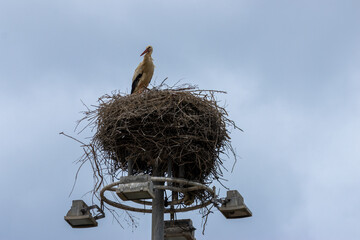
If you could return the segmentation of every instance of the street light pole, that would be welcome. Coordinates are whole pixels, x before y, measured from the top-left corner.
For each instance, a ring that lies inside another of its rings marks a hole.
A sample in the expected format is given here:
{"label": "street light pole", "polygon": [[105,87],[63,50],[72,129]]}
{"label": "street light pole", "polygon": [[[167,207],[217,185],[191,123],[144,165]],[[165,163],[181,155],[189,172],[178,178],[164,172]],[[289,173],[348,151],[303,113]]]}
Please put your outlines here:
{"label": "street light pole", "polygon": [[[164,190],[156,189],[155,189],[154,193],[155,197],[152,202],[152,240],[164,240]],[[155,170],[154,168],[153,176],[159,176],[162,174],[158,171],[157,167]],[[163,183],[158,182],[154,182],[154,185],[160,185]]]}

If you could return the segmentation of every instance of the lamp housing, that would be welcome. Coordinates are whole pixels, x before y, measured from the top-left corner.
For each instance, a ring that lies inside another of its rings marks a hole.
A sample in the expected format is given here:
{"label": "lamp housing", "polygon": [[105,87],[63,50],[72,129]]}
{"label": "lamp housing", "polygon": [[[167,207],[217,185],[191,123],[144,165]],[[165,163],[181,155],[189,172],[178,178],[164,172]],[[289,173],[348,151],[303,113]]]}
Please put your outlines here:
{"label": "lamp housing", "polygon": [[222,206],[218,208],[219,210],[226,218],[231,219],[241,218],[250,217],[252,216],[252,213],[245,204],[243,198],[240,193],[236,190],[229,190],[231,191],[227,191],[227,195],[225,199],[225,200],[222,201]]}
{"label": "lamp housing", "polygon": [[195,236],[195,232],[196,228],[194,228],[191,219],[182,219],[180,220],[173,220],[165,221],[164,238],[164,240],[196,240]]}
{"label": "lamp housing", "polygon": [[[64,218],[70,225],[71,227],[76,228],[83,228],[96,227],[98,224],[96,220],[105,216],[98,206],[94,205],[89,207],[84,201],[80,200],[72,200],[72,205],[66,216]],[[97,216],[93,217],[90,211],[93,207],[99,209],[102,214],[101,216]]]}
{"label": "lamp housing", "polygon": [[155,199],[153,183],[151,180],[151,177],[148,175],[139,175],[135,176],[131,175],[132,176],[124,176],[120,178],[120,183],[117,190],[116,191],[117,195],[124,201],[132,200],[147,199]]}

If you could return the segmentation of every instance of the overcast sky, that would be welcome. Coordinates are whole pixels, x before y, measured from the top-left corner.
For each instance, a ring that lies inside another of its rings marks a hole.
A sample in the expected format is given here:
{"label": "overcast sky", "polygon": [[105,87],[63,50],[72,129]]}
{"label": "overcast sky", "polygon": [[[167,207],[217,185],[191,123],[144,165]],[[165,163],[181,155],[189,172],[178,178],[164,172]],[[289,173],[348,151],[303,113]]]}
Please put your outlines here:
{"label": "overcast sky", "polygon": [[[80,199],[92,186],[92,174],[87,165],[81,172],[73,194],[69,196],[78,166],[74,163],[83,152],[76,142],[57,134],[62,131],[77,136],[74,132],[76,121],[82,117],[80,111],[85,110],[81,100],[89,105],[95,104],[99,96],[115,90],[130,92],[131,80],[135,68],[141,60],[140,53],[151,43],[156,67],[152,82],[159,82],[167,76],[170,84],[180,80],[197,85],[203,89],[225,90],[228,94],[217,96],[220,102],[227,105],[230,116],[245,132],[232,131],[232,142],[240,157],[233,173],[225,173],[230,188],[239,190],[253,214],[252,218],[227,220],[217,210],[210,216],[205,234],[201,235],[201,215],[195,212],[179,216],[193,219],[197,239],[215,240],[220,239],[360,239],[360,176],[360,27],[360,2],[356,0],[266,1],[251,0],[225,1],[164,1],[67,0],[57,1],[35,0],[0,0],[0,162],[0,201],[1,205],[0,226],[0,239],[8,240],[29,239],[150,239],[150,215],[136,214],[139,226],[135,229],[122,220],[122,228],[109,216],[99,221],[99,227],[90,229],[71,229],[63,219],[73,199]],[[225,164],[230,167],[234,160],[230,157]],[[81,199],[89,203],[91,197],[87,195]],[[126,216],[119,210],[122,219]]]}

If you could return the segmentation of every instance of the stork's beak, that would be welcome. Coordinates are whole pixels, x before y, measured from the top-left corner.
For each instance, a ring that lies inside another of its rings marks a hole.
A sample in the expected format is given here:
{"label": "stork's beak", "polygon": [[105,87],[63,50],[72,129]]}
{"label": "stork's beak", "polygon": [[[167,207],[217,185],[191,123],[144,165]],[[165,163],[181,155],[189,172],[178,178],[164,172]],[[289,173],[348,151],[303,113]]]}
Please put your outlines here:
{"label": "stork's beak", "polygon": [[141,56],[148,52],[149,50],[149,48],[148,48],[139,56]]}

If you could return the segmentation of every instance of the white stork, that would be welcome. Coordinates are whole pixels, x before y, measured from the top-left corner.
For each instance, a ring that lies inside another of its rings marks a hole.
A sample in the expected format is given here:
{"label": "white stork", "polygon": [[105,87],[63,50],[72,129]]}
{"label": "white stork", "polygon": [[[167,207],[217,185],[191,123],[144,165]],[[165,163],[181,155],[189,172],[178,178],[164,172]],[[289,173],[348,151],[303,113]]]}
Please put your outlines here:
{"label": "white stork", "polygon": [[152,46],[148,46],[146,49],[140,56],[144,55],[144,57],[143,61],[139,64],[134,73],[132,80],[132,85],[131,94],[135,93],[139,93],[143,91],[149,84],[153,75],[154,69],[153,59],[152,59],[151,55],[153,51],[153,50]]}

